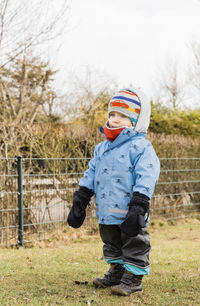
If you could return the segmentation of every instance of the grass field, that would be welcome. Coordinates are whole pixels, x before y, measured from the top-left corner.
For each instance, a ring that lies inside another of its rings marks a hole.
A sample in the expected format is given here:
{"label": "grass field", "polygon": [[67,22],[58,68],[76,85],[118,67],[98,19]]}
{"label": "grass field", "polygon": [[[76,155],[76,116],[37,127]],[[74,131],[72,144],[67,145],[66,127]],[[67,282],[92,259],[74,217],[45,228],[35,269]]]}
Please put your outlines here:
{"label": "grass field", "polygon": [[182,305],[200,305],[200,220],[192,219],[194,220],[185,220],[171,224],[161,221],[154,221],[149,227],[151,238],[152,249],[151,254],[151,274],[145,277],[143,283],[143,292],[134,294],[129,297],[112,296],[109,289],[95,289],[92,284],[92,279],[97,276],[101,276],[107,271],[108,267],[104,262],[102,255],[102,244],[98,235],[88,236],[82,233],[81,230],[76,231],[70,230],[63,235],[58,233],[50,238],[47,244],[41,243],[30,248],[10,249],[0,249],[0,305]]}

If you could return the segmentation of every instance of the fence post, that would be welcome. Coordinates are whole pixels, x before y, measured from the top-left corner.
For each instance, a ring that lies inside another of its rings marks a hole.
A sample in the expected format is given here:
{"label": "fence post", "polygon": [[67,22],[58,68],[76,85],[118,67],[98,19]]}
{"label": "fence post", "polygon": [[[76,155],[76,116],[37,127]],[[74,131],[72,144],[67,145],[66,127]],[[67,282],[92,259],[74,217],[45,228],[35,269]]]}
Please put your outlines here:
{"label": "fence post", "polygon": [[20,246],[24,246],[23,231],[24,230],[23,225],[23,191],[22,174],[22,157],[20,156],[18,157],[17,158],[17,164],[18,182],[18,238],[19,244]]}

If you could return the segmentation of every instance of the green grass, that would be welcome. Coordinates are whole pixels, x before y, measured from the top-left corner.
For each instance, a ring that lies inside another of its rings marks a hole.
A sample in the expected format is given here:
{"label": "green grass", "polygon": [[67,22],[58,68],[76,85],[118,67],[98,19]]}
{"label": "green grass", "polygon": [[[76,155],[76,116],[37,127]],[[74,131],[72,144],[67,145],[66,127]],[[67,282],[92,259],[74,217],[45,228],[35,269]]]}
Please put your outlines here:
{"label": "green grass", "polygon": [[[38,245],[31,248],[9,249],[0,249],[0,305],[182,305],[200,305],[200,220],[189,220],[170,225],[163,221],[161,222],[155,221],[150,225],[149,230],[151,237],[152,250],[151,253],[151,274],[145,277],[143,283],[143,292],[134,294],[129,297],[121,297],[111,295],[110,289],[97,289],[93,287],[92,282],[93,278],[97,276],[101,276],[107,271],[108,267],[102,258],[102,243],[98,236],[78,238],[75,241],[67,240],[65,244],[56,242],[56,246],[51,243],[51,245]],[[76,284],[75,281],[81,281],[83,284]],[[72,235],[68,231],[65,235]]]}

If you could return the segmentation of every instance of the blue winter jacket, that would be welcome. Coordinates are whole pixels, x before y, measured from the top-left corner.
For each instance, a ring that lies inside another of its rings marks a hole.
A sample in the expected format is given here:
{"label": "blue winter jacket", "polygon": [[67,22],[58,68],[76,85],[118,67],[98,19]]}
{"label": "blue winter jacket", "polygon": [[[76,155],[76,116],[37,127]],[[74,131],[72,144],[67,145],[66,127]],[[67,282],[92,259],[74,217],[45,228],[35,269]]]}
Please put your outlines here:
{"label": "blue winter jacket", "polygon": [[151,198],[153,194],[155,186],[158,180],[160,171],[160,165],[159,160],[150,142],[145,139],[146,134],[137,132],[131,128],[125,128],[117,138],[112,142],[107,140],[98,144],[95,148],[94,152],[94,156],[89,163],[89,169],[85,171],[84,175],[80,181],[78,186],[84,186],[93,191],[95,195],[96,211],[99,223],[108,225],[117,224],[121,224],[125,218],[128,210],[128,205],[134,192],[139,192]]}

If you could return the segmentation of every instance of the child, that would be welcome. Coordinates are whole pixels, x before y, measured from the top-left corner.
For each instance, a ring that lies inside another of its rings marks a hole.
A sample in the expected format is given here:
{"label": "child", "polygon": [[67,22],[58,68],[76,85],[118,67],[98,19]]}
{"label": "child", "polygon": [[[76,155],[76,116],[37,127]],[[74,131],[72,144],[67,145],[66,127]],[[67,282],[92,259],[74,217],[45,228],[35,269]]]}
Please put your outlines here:
{"label": "child", "polygon": [[160,164],[155,152],[150,142],[145,139],[150,119],[150,102],[139,89],[124,89],[116,93],[109,102],[108,113],[108,120],[102,130],[103,135],[107,140],[100,143],[95,147],[94,156],[89,163],[89,168],[85,173],[79,183],[79,190],[74,193],[73,205],[68,217],[68,224],[76,229],[83,224],[86,215],[85,210],[93,194],[95,194],[95,200],[100,233],[101,238],[104,244],[103,251],[105,260],[110,266],[109,271],[101,278],[95,278],[93,282],[95,286],[104,288],[110,286],[113,294],[122,295],[129,295],[137,291],[142,291],[142,276],[149,274],[150,269],[149,264],[150,239],[146,229],[149,219],[149,206],[160,171]]}

